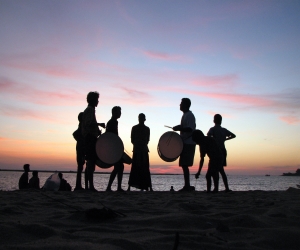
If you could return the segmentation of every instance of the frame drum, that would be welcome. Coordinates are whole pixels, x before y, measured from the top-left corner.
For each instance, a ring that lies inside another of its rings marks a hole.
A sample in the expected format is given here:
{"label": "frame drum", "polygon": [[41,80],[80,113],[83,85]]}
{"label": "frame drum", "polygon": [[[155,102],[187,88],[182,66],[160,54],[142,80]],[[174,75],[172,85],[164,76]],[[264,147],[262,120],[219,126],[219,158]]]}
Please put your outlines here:
{"label": "frame drum", "polygon": [[171,162],[176,160],[180,155],[183,149],[183,141],[181,137],[178,133],[170,131],[165,133],[160,137],[157,149],[159,155],[161,159],[167,162]]}
{"label": "frame drum", "polygon": [[122,158],[124,150],[124,146],[122,141],[120,137],[117,135],[113,133],[109,132],[104,133],[98,137],[96,144],[96,152],[99,159],[95,163],[101,168],[108,168],[115,164],[116,163]]}

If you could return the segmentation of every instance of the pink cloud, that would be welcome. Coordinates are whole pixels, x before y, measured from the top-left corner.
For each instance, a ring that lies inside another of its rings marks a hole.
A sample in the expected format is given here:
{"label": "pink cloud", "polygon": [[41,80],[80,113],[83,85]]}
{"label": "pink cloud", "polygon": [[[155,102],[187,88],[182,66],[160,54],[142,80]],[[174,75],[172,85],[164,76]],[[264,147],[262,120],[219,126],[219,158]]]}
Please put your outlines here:
{"label": "pink cloud", "polygon": [[288,124],[296,124],[300,123],[300,118],[299,118],[295,116],[282,116],[278,118],[281,118],[279,119]]}
{"label": "pink cloud", "polygon": [[200,76],[195,80],[192,81],[192,84],[197,86],[214,87],[232,87],[236,85],[239,79],[239,77],[235,74],[227,74],[229,75],[215,76]]}
{"label": "pink cloud", "polygon": [[72,124],[72,120],[65,118],[69,116],[66,114],[61,114],[48,112],[46,113],[43,111],[38,111],[28,108],[19,108],[11,106],[6,105],[6,106],[2,105],[0,108],[0,114],[4,115],[5,116],[16,117],[20,119],[32,119],[36,120],[49,122],[53,123],[68,124]]}
{"label": "pink cloud", "polygon": [[34,103],[49,106],[69,105],[70,106],[75,104],[84,97],[77,92],[73,90],[63,89],[57,92],[53,91],[40,90],[34,87],[16,82],[10,80],[6,78],[0,78],[0,89],[2,94],[4,93],[9,94],[16,95],[25,100]]}
{"label": "pink cloud", "polygon": [[145,50],[141,52],[147,57],[153,59],[169,61],[185,61],[187,60],[183,57],[185,56],[177,55],[172,55],[164,52],[152,51],[145,51]]}

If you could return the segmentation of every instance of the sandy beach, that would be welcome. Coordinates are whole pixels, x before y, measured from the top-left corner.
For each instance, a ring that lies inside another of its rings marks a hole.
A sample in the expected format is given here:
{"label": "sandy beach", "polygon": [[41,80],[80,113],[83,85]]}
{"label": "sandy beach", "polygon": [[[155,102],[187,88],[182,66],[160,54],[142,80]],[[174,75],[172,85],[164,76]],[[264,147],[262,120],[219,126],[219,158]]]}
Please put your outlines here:
{"label": "sandy beach", "polygon": [[[26,191],[0,191],[0,212],[1,230],[0,245],[1,249],[146,249],[176,249],[176,241],[178,249],[300,249],[300,189],[290,188],[286,191],[255,191],[208,194],[204,192],[183,193],[179,192],[100,192],[96,193],[83,191],[77,192],[47,192],[30,190]],[[104,206],[120,213],[114,217],[103,219],[90,218],[86,212],[93,208],[100,209]]]}

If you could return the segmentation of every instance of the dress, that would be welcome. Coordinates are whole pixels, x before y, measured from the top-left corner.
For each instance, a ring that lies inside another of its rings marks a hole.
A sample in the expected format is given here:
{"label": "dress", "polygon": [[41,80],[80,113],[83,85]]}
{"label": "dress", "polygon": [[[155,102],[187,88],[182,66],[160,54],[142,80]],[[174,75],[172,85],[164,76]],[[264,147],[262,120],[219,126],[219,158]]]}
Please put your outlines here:
{"label": "dress", "polygon": [[147,190],[148,188],[152,188],[151,178],[149,166],[149,156],[148,154],[149,150],[147,146],[150,138],[150,131],[149,127],[148,127],[143,124],[139,124],[132,127],[131,134],[131,141],[133,145],[133,155],[131,169],[129,179],[129,183],[128,181],[129,186],[134,187],[139,189],[143,189]]}

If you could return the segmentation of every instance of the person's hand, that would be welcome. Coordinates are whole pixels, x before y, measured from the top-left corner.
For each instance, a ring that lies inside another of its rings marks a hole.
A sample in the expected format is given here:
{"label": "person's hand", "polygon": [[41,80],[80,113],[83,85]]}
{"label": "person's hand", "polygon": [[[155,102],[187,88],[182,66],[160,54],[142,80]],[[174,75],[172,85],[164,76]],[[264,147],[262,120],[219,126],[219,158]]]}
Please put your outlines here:
{"label": "person's hand", "polygon": [[97,124],[103,128],[105,128],[105,123],[99,123]]}
{"label": "person's hand", "polygon": [[181,125],[176,125],[178,126],[174,126],[173,129],[175,131],[180,131],[181,127]]}
{"label": "person's hand", "polygon": [[198,172],[195,174],[195,178],[198,179],[200,175],[200,172]]}

